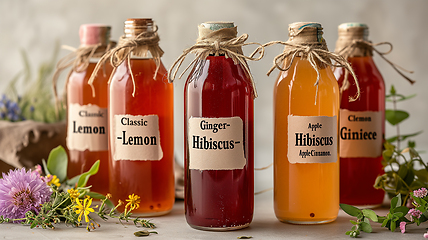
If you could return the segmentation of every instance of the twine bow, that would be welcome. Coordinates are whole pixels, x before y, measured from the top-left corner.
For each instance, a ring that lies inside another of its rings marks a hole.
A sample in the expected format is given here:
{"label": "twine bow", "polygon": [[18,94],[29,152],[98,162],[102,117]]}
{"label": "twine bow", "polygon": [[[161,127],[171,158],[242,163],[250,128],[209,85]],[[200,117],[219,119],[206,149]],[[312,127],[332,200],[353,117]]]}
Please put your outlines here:
{"label": "twine bow", "polygon": [[[358,81],[356,76],[351,66],[344,57],[334,53],[328,51],[324,43],[318,43],[305,45],[292,43],[292,42],[273,41],[262,45],[265,47],[277,44],[281,44],[286,46],[283,52],[274,58],[273,65],[267,73],[268,77],[276,67],[278,69],[281,71],[286,71],[290,69],[293,62],[296,56],[305,56],[317,74],[317,78],[314,84],[316,86],[315,105],[317,98],[318,90],[318,86],[320,79],[320,73],[317,64],[317,60],[331,67],[342,67],[346,69],[351,73],[354,78],[355,84],[357,88],[357,94],[353,97],[349,96],[349,101],[352,102],[358,99],[360,95],[360,90]],[[286,58],[290,57],[291,55],[291,59],[285,67],[286,68],[281,67]],[[331,63],[332,59],[335,63]]]}
{"label": "twine bow", "polygon": [[90,58],[100,57],[117,43],[111,40],[110,43],[106,46],[100,43],[93,45],[87,45],[81,46],[77,49],[69,46],[63,45],[61,48],[73,51],[67,55],[63,58],[58,61],[53,77],[52,82],[55,101],[55,111],[58,118],[59,114],[60,102],[58,95],[57,86],[58,78],[62,71],[70,67],[71,69],[67,76],[65,86],[66,89],[70,76],[73,71],[78,73],[82,72],[86,70],[90,62]]}
{"label": "twine bow", "polygon": [[133,91],[132,96],[135,97],[136,86],[134,76],[131,67],[130,63],[131,53],[138,56],[146,57],[149,50],[156,64],[156,68],[155,73],[153,79],[156,79],[157,74],[160,67],[161,60],[160,59],[164,52],[159,46],[158,41],[159,43],[160,39],[157,33],[158,28],[155,24],[155,29],[152,31],[146,31],[142,32],[134,38],[128,38],[124,36],[120,38],[118,46],[112,49],[102,56],[95,68],[88,82],[92,89],[93,96],[95,96],[95,90],[93,84],[96,75],[102,65],[110,58],[110,63],[113,67],[113,71],[108,82],[109,84],[116,69],[126,60],[133,84]]}
{"label": "twine bow", "polygon": [[[388,63],[404,78],[412,84],[416,82],[415,81],[404,75],[401,71],[403,71],[409,73],[413,73],[413,71],[408,70],[394,63],[387,59],[384,55],[388,54],[392,51],[393,47],[392,43],[386,42],[382,42],[374,44],[368,41],[360,39],[353,39],[351,43],[346,45],[346,46],[339,51],[338,50],[338,54],[342,55],[345,59],[347,59],[352,56],[352,54],[356,48],[364,48],[371,52],[371,50],[372,50],[380,55],[379,56],[385,60]],[[348,71],[349,70],[345,69],[345,75],[341,90],[342,91],[347,90],[349,87],[348,76]],[[382,52],[374,48],[381,45],[387,45],[391,48],[388,51]]]}
{"label": "twine bow", "polygon": [[[236,38],[236,27],[232,28],[225,28],[214,31],[197,40],[196,44],[185,50],[182,53],[173,64],[168,72],[168,79],[171,84],[174,80],[178,70],[189,53],[195,53],[196,57],[179,76],[180,79],[190,67],[194,66],[197,60],[205,60],[210,55],[218,56],[224,54],[226,58],[230,57],[233,61],[235,65],[240,64],[250,79],[252,84],[254,98],[257,97],[256,87],[248,66],[246,60],[257,61],[261,59],[264,55],[264,47],[259,43],[252,42],[246,43],[245,42],[248,38],[248,34],[243,34]],[[249,57],[244,55],[242,51],[242,46],[253,45],[255,44],[259,46]],[[252,57],[259,52],[260,56],[256,58]]]}

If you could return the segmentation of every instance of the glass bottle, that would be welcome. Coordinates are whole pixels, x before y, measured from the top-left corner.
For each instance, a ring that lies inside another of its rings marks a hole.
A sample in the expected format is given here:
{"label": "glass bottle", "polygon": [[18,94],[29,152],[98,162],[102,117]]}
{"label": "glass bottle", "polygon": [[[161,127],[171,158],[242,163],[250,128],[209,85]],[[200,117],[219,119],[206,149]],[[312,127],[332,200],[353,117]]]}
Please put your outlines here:
{"label": "glass bottle", "polygon": [[[284,66],[288,66],[292,62],[288,71],[280,71],[274,90],[274,208],[276,216],[280,221],[301,224],[313,224],[330,222],[335,220],[338,214],[339,204],[339,169],[337,137],[337,132],[339,109],[339,91],[337,82],[330,67],[318,61],[317,66],[320,78],[317,86],[313,85],[317,78],[317,73],[305,55],[300,54],[292,61],[291,56],[285,59]],[[290,37],[287,42],[304,46],[309,45],[327,50],[322,34],[321,23],[294,23],[289,25]]]}
{"label": "glass bottle", "polygon": [[67,147],[69,151],[68,174],[70,178],[80,174],[89,170],[96,161],[100,160],[99,170],[97,174],[90,177],[87,186],[92,185],[91,190],[103,194],[107,194],[109,189],[108,168],[108,148],[107,125],[107,93],[108,79],[111,73],[112,68],[109,64],[105,64],[103,71],[99,71],[96,76],[94,82],[94,95],[88,81],[100,57],[104,54],[109,42],[111,28],[110,26],[95,24],[85,24],[80,26],[79,34],[82,47],[94,46],[101,43],[86,68],[82,65],[77,67],[70,75],[67,85]]}
{"label": "glass bottle", "polygon": [[[174,162],[173,121],[173,84],[168,83],[166,70],[161,61],[153,57],[153,52],[147,51],[147,45],[140,41],[136,41],[138,45],[133,51],[129,63],[126,59],[116,68],[109,85],[109,152],[110,174],[110,191],[112,195],[112,200],[117,203],[120,198],[124,203],[130,194],[137,194],[140,198],[139,208],[132,211],[135,216],[154,216],[166,214],[172,209],[175,197],[174,188],[174,177],[173,166]],[[142,33],[151,37],[157,37],[155,25],[151,19],[128,19],[125,23],[124,34],[117,46],[123,46],[125,42],[135,40]],[[157,66],[159,67],[156,75]],[[123,205],[120,209],[124,209]]]}
{"label": "glass bottle", "polygon": [[[199,59],[185,83],[184,102],[185,145],[185,213],[188,224],[194,228],[206,230],[233,230],[247,227],[252,222],[254,201],[253,108],[253,93],[251,81],[241,65],[236,65],[230,57],[209,55],[204,61]],[[234,23],[212,22],[202,24],[199,28],[208,28],[214,31],[220,29],[234,27]]]}
{"label": "glass bottle", "polygon": [[[373,52],[371,48],[363,43],[357,43],[348,55],[348,60],[357,76],[361,91],[360,98],[353,102],[348,101],[349,96],[354,96],[357,90],[355,86],[347,83],[354,81],[352,76],[340,68],[336,69],[335,74],[338,80],[339,86],[344,89],[341,93],[340,120],[340,128],[339,132],[340,140],[340,202],[345,204],[358,205],[368,207],[380,206],[384,198],[384,191],[373,187],[376,177],[384,173],[382,165],[382,151],[385,128],[384,111],[385,113],[385,86],[384,81],[372,58]],[[336,46],[336,52],[339,52],[353,43],[355,40],[368,42],[368,29],[367,25],[359,23],[345,23],[338,26],[339,36]],[[345,81],[345,73],[347,76],[347,81]]]}

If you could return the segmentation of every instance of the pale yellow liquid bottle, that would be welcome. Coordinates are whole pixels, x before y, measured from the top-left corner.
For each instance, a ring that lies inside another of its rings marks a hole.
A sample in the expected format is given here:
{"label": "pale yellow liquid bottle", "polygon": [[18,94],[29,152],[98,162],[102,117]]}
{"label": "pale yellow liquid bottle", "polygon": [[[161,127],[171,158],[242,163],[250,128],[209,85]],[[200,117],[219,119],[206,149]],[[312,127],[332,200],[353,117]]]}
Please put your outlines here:
{"label": "pale yellow liquid bottle", "polygon": [[[274,91],[274,207],[276,216],[280,221],[301,224],[310,224],[325,223],[333,221],[337,218],[339,206],[339,163],[337,130],[339,115],[339,90],[337,82],[330,67],[321,63],[317,64],[320,76],[318,87],[314,86],[317,78],[317,73],[309,62],[304,56],[295,58],[289,70],[279,74]],[[324,41],[322,38],[321,25],[313,23],[301,32],[308,36],[311,31],[315,33],[315,41]],[[303,23],[290,24],[290,28],[297,28],[302,27]],[[298,41],[299,34],[293,38]],[[290,34],[289,42],[293,40]],[[310,118],[301,118],[306,115]]]}

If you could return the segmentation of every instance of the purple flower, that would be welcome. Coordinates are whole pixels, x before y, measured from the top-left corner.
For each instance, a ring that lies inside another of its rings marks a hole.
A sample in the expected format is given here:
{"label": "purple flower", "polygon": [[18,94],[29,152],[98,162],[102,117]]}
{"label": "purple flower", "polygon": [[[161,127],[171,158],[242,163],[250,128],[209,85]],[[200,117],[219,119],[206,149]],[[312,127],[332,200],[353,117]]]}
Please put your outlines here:
{"label": "purple flower", "polygon": [[424,198],[426,195],[427,197],[428,191],[426,188],[421,188],[417,190],[415,190],[413,191],[413,195],[416,197],[420,198]]}
{"label": "purple flower", "polygon": [[408,213],[409,215],[410,213],[410,217],[411,221],[413,221],[413,217],[416,217],[418,219],[421,217],[422,213],[422,212],[416,209],[410,209]]}
{"label": "purple flower", "polygon": [[406,222],[400,222],[400,227],[401,233],[405,233],[406,229]]}
{"label": "purple flower", "polygon": [[7,218],[13,219],[24,218],[27,211],[32,211],[37,214],[40,209],[40,205],[50,200],[51,192],[51,188],[36,174],[32,174],[31,170],[27,171],[24,167],[23,169],[10,170],[8,174],[3,173],[3,179],[0,179],[0,214]]}

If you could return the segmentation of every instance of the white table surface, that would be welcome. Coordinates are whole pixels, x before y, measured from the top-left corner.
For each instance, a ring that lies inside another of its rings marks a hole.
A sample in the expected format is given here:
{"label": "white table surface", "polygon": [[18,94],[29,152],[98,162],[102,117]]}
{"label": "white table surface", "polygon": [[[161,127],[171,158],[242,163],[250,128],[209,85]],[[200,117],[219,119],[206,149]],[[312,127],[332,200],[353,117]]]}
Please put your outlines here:
{"label": "white table surface", "polygon": [[[264,193],[255,196],[255,209],[253,221],[248,228],[236,231],[222,232],[216,232],[197,230],[190,227],[186,222],[184,215],[184,206],[183,201],[177,201],[174,206],[173,210],[168,215],[150,218],[157,226],[155,230],[159,234],[152,234],[144,239],[236,239],[240,236],[251,236],[255,239],[351,239],[344,234],[353,226],[349,221],[353,218],[340,211],[337,220],[332,223],[319,225],[297,225],[282,223],[277,220],[274,214],[272,191]],[[27,226],[19,224],[0,224],[0,239],[139,239],[132,234],[145,228],[136,228],[131,222],[124,225],[120,224],[117,220],[110,220],[106,222],[99,220],[101,227],[89,233],[84,227],[75,228],[65,226],[65,224],[57,224],[55,230],[38,228],[32,229]],[[381,228],[379,224],[372,224],[374,231],[373,233],[362,233],[362,239],[424,239],[422,234],[426,232],[426,225],[418,227],[414,226],[409,226],[405,234],[400,233],[398,229],[393,233],[385,228]],[[384,215],[389,210],[385,207],[374,210],[379,214]]]}

